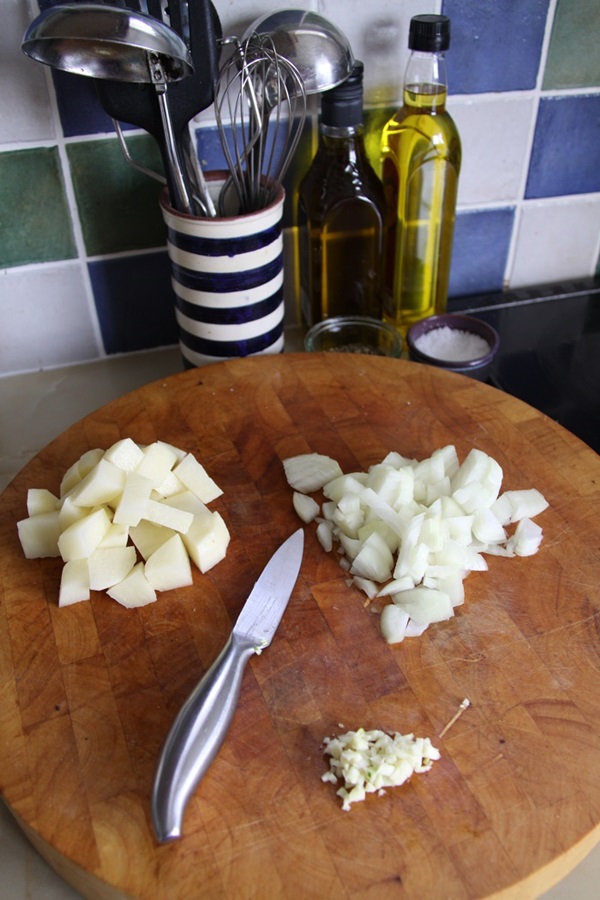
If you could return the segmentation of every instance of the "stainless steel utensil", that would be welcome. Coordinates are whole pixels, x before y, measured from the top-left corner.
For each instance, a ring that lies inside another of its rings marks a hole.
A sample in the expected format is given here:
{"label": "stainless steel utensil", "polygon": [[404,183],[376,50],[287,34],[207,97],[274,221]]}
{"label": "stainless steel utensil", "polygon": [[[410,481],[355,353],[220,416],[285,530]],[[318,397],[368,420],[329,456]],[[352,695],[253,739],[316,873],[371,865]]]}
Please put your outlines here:
{"label": "stainless steel utensil", "polygon": [[[210,0],[169,0],[169,24],[185,41],[190,51],[194,67],[193,74],[169,85],[169,106],[178,156],[186,173],[195,214],[214,216],[216,211],[190,137],[190,121],[201,111],[209,107],[214,101],[214,87],[218,69],[219,43],[222,33],[219,17]],[[103,109],[113,118],[125,158],[133,166],[164,183],[164,178],[138,165],[129,155],[119,122],[125,122],[144,129],[154,137],[161,147],[162,129],[155,93],[151,85],[109,81],[100,81],[96,87]],[[148,8],[151,15],[163,16],[160,0],[155,0]],[[130,8],[140,7],[147,0],[124,0]]]}
{"label": "stainless steel utensil", "polygon": [[282,9],[262,16],[250,25],[242,38],[242,42],[252,35],[267,35],[277,53],[294,65],[302,80],[307,96],[334,88],[348,77],[354,64],[353,51],[345,34],[329,20],[314,12],[300,9]]}
{"label": "stainless steel utensil", "polygon": [[[215,94],[215,112],[223,149],[230,172],[230,177],[223,190],[220,204],[221,211],[228,206],[228,191],[232,184],[238,194],[240,213],[251,212],[269,205],[290,164],[299,140],[306,113],[306,99],[303,83],[295,67],[275,51],[268,36],[252,35],[241,44],[236,42],[234,51],[221,68]],[[231,146],[227,134],[231,133]]]}
{"label": "stainless steel utensil", "polygon": [[188,187],[177,151],[167,96],[167,85],[193,73],[192,58],[184,41],[170,27],[150,16],[124,8],[94,3],[69,3],[48,8],[37,17],[27,30],[22,43],[23,52],[35,60],[56,68],[97,79],[154,85],[164,140],[165,166],[173,207],[184,212],[192,212]]}
{"label": "stainless steel utensil", "polygon": [[304,534],[301,528],[286,540],[270,559],[251,592],[221,653],[186,701],[175,720],[160,755],[152,791],[152,812],[155,831],[159,841],[164,842],[181,837],[183,817],[188,801],[219,750],[229,728],[238,701],[245,665],[253,654],[260,653],[269,646],[286,608],[299,572],[303,554]]}

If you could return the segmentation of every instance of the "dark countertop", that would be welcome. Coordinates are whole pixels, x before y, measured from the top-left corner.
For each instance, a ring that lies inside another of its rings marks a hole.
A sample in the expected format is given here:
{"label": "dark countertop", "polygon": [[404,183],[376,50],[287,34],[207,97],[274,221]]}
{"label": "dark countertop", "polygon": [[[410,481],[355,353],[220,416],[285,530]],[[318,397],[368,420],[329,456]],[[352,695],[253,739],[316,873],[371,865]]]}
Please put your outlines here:
{"label": "dark countertop", "polygon": [[451,299],[448,304],[448,312],[463,312],[485,320],[496,328],[500,335],[501,344],[490,378],[491,383],[542,411],[600,452],[600,277],[573,282],[554,284],[502,293]]}

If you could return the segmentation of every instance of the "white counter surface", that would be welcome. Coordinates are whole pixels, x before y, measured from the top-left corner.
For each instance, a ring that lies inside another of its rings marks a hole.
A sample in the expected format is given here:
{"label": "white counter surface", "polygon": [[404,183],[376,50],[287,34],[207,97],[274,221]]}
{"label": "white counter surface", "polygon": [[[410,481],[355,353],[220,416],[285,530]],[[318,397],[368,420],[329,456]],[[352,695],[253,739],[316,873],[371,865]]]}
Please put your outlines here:
{"label": "white counter surface", "polygon": [[[170,348],[65,368],[0,378],[0,491],[4,488],[19,470],[46,444],[88,413],[142,385],[180,371],[183,367],[178,348]],[[49,868],[23,836],[5,806],[0,802],[0,897],[9,900],[76,900],[80,896]],[[544,895],[545,900],[593,900],[599,896],[600,870],[600,845],[565,879]]]}

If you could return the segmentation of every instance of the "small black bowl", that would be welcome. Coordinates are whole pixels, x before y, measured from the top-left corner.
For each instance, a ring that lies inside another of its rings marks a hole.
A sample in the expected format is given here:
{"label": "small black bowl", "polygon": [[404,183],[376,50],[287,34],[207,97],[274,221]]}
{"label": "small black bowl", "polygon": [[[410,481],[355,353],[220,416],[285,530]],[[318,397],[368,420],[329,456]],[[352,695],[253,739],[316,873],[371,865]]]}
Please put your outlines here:
{"label": "small black bowl", "polygon": [[[431,316],[423,319],[411,326],[407,334],[407,342],[410,360],[416,361],[443,368],[449,371],[461,373],[482,381],[487,380],[495,356],[499,348],[500,340],[498,333],[495,328],[481,320],[467,315],[449,313]],[[417,343],[420,337],[440,327],[446,327],[456,330],[473,334],[483,338],[489,346],[489,350],[484,354],[472,359],[462,360],[447,360],[431,356],[418,348]]]}

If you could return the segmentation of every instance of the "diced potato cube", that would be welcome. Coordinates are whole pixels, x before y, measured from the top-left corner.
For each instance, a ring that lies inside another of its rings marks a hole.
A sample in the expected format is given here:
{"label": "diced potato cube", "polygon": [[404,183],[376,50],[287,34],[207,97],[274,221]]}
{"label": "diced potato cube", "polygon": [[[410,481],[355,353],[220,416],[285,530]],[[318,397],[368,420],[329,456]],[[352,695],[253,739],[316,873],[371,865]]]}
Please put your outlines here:
{"label": "diced potato cube", "polygon": [[171,452],[175,454],[176,460],[179,463],[186,455],[186,451],[167,442],[162,441],[158,441],[157,443],[168,448]]}
{"label": "diced potato cube", "polygon": [[225,556],[230,539],[230,535],[226,525],[220,513],[210,511],[206,517],[195,517],[192,525],[188,532],[181,537],[191,558],[203,574],[222,560]]}
{"label": "diced potato cube", "polygon": [[98,546],[103,548],[118,547],[123,547],[127,546],[129,535],[129,530],[127,526],[120,525],[113,522]]}
{"label": "diced potato cube", "polygon": [[204,503],[208,503],[220,496],[223,492],[209,475],[204,468],[195,458],[190,452],[174,468],[173,473],[182,483]]}
{"label": "diced potato cube", "polygon": [[155,550],[176,534],[172,529],[144,520],[143,520],[136,526],[130,528],[129,533],[132,540],[143,558],[147,560]]}
{"label": "diced potato cube", "polygon": [[120,469],[105,459],[101,459],[70,492],[70,497],[76,505],[84,507],[95,507],[109,504],[121,495],[125,482],[125,473]]}
{"label": "diced potato cube", "polygon": [[142,607],[157,600],[156,593],[146,578],[144,571],[144,563],[137,563],[124,580],[108,589],[107,594],[122,605],[128,608]]}
{"label": "diced potato cube", "polygon": [[89,578],[89,585],[92,590],[104,590],[122,581],[132,569],[136,563],[136,549],[132,546],[126,547],[97,547],[90,556],[88,560]]}
{"label": "diced potato cube", "polygon": [[150,584],[156,591],[171,590],[193,584],[193,579],[189,557],[180,534],[176,534],[153,552],[145,564],[145,574]]}
{"label": "diced potato cube", "polygon": [[60,555],[58,544],[60,533],[59,511],[55,511],[43,513],[22,520],[17,523],[18,534],[25,557],[29,559],[48,557],[56,557]]}
{"label": "diced potato cube", "polygon": [[136,469],[137,473],[149,479],[152,483],[154,488],[158,488],[163,483],[169,472],[173,467],[177,460],[177,456],[174,450],[168,444],[161,442],[156,442],[146,447],[143,452],[143,457]]}
{"label": "diced potato cube", "polygon": [[108,449],[104,454],[104,458],[119,468],[126,472],[133,472],[142,460],[144,455],[143,451],[136,442],[130,438],[126,438],[117,442]]}
{"label": "diced potato cube", "polygon": [[62,569],[58,603],[59,607],[63,607],[71,605],[75,603],[85,601],[90,599],[89,573],[87,560],[83,559],[76,559],[66,562]]}
{"label": "diced potato cube", "polygon": [[80,458],[68,468],[63,477],[60,488],[60,497],[64,497],[69,492],[83,479],[100,460],[104,456],[104,451],[98,447],[84,452]]}
{"label": "diced potato cube", "polygon": [[123,491],[116,507],[113,521],[117,524],[131,526],[137,525],[146,513],[147,506],[153,487],[153,482],[137,472],[128,472],[126,476]]}
{"label": "diced potato cube", "polygon": [[183,542],[192,560],[203,574],[225,557],[230,538],[229,532],[224,521],[218,512],[212,512],[192,493],[188,491],[169,499],[165,502],[179,509],[186,510],[193,514],[193,521],[189,530],[182,536]]}
{"label": "diced potato cube", "polygon": [[50,490],[33,488],[28,490],[27,495],[27,510],[29,517],[43,513],[51,512],[58,509],[60,501]]}
{"label": "diced potato cube", "polygon": [[81,477],[79,469],[79,461],[76,461],[67,469],[62,478],[59,492],[61,498],[65,496],[81,481]]}
{"label": "diced potato cube", "polygon": [[173,471],[168,473],[166,478],[156,490],[157,495],[163,498],[171,496],[185,491],[185,486],[176,476]]}
{"label": "diced potato cube", "polygon": [[105,509],[101,507],[83,518],[75,522],[62,532],[58,539],[58,548],[62,557],[65,562],[74,559],[88,558],[105,536],[111,524],[111,520]]}
{"label": "diced potato cube", "polygon": [[93,510],[92,508],[77,506],[69,493],[62,499],[59,511],[59,518],[61,531],[65,531],[68,526],[90,514]]}
{"label": "diced potato cube", "polygon": [[166,527],[178,532],[187,533],[192,523],[194,517],[192,513],[182,509],[174,507],[166,502],[161,502],[153,500],[149,500],[146,508],[145,519],[156,524]]}
{"label": "diced potato cube", "polygon": [[94,448],[84,452],[79,459],[77,463],[80,477],[83,478],[93,469],[104,456],[105,451],[100,448]]}

